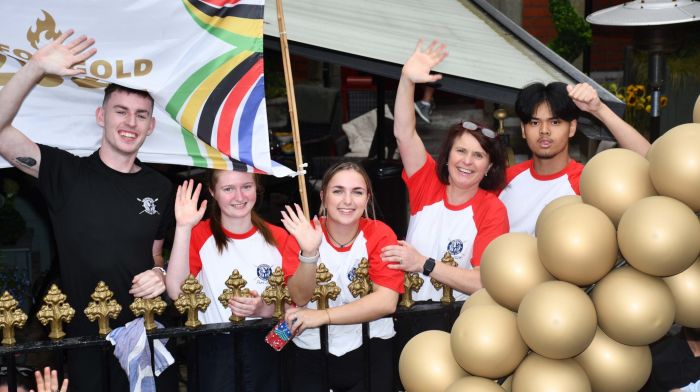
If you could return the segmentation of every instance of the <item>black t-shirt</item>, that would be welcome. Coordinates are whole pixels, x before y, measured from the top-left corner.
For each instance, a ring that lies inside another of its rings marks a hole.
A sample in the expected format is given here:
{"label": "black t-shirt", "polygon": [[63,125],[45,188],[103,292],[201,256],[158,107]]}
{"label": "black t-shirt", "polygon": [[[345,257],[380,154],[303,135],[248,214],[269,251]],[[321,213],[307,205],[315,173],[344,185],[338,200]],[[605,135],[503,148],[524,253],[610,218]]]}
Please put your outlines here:
{"label": "black t-shirt", "polygon": [[676,388],[682,388],[690,384],[700,380],[700,359],[694,356],[685,338],[683,331],[677,333],[679,334],[666,336],[657,342],[651,345],[652,359],[652,371],[648,381],[641,391],[646,392],[667,392]]}
{"label": "black t-shirt", "polygon": [[97,334],[98,328],[95,322],[89,322],[84,312],[99,281],[103,281],[107,284],[122,308],[117,320],[109,320],[113,328],[135,318],[129,307],[134,298],[128,293],[134,276],[153,267],[154,263],[152,253],[153,242],[163,238],[173,221],[173,207],[172,184],[167,178],[137,161],[142,170],[135,173],[121,173],[110,168],[101,161],[97,151],[88,157],[81,158],[59,149],[40,144],[41,162],[39,174],[39,187],[47,202],[57,243],[61,278],[61,289],[68,297],[68,301],[77,312],[66,330],[73,336]]}

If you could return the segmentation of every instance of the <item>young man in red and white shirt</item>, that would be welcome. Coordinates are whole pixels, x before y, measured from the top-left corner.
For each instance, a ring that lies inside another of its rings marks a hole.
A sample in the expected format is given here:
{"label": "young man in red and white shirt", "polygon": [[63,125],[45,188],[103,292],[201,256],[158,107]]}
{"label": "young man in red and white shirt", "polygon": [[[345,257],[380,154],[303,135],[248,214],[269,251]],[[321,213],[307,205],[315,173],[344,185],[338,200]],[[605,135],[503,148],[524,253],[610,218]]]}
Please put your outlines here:
{"label": "young man in red and white shirt", "polygon": [[532,153],[532,159],[508,168],[506,174],[506,186],[500,193],[499,197],[507,208],[511,232],[525,232],[533,235],[537,218],[544,207],[553,200],[562,196],[580,194],[579,181],[583,165],[573,160],[569,154],[569,139],[575,135],[578,118],[582,111],[590,113],[606,126],[622,147],[636,152],[645,156],[650,146],[649,142],[630,125],[625,122],[600,100],[596,91],[589,84],[583,83],[573,86],[558,82],[553,82],[545,86],[541,83],[534,83],[523,88],[519,93],[516,101],[515,110],[521,120],[522,135]]}

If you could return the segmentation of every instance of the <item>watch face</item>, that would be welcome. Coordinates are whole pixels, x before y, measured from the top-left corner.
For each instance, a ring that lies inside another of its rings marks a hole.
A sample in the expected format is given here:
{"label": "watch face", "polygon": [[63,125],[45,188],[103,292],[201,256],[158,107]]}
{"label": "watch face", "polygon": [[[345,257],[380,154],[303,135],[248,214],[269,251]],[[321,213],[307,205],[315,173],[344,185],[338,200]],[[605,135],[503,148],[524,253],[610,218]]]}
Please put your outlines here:
{"label": "watch face", "polygon": [[427,276],[428,275],[431,273],[434,268],[435,264],[435,260],[432,258],[428,258],[424,264],[423,270],[423,274]]}

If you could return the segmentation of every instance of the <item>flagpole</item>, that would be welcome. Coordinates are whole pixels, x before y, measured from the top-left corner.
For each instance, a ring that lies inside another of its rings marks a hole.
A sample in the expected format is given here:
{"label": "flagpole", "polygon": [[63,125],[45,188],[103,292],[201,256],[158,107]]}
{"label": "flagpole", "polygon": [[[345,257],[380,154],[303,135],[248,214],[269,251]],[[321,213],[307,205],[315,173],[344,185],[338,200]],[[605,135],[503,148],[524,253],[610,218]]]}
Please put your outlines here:
{"label": "flagpole", "polygon": [[278,25],[286,87],[293,141],[295,159],[298,176],[297,174],[301,202],[304,214],[309,220],[309,208],[306,190],[303,160],[301,146],[299,131],[293,80],[290,63],[286,29],[282,5],[282,0],[276,0]]}

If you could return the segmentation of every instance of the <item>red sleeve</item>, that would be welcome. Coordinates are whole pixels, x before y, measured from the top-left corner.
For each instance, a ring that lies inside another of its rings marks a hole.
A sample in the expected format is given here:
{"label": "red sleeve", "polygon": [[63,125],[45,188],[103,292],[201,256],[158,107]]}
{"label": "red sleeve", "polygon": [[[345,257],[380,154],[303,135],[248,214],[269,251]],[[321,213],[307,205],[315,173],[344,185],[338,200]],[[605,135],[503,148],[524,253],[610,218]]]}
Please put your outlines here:
{"label": "red sleeve", "polygon": [[403,271],[388,268],[389,263],[382,261],[381,256],[381,249],[386,246],[397,244],[397,237],[390,227],[380,221],[368,219],[364,221],[362,230],[367,237],[367,249],[369,261],[369,275],[370,279],[373,283],[393,290],[401,294],[404,290],[404,275]]}
{"label": "red sleeve", "polygon": [[433,204],[441,199],[443,195],[443,188],[446,186],[440,182],[436,173],[436,164],[433,158],[426,151],[426,160],[423,166],[409,178],[404,170],[402,173],[402,178],[406,184],[409,194],[410,214],[414,215],[421,210],[424,206]]}
{"label": "red sleeve", "polygon": [[284,251],[289,235],[285,229],[275,225],[265,222],[266,225],[270,231],[274,238],[276,243],[276,247],[278,251],[281,255],[284,255]]}
{"label": "red sleeve", "polygon": [[199,222],[192,230],[190,239],[189,258],[189,268],[192,275],[196,277],[202,268],[202,261],[200,255],[200,251],[205,242],[212,236],[212,233],[209,224],[209,220]]}
{"label": "red sleeve", "polygon": [[485,249],[493,239],[505,233],[509,232],[509,225],[507,211],[503,203],[494,195],[483,190],[479,190],[480,194],[483,191],[482,200],[474,205],[474,218],[477,229],[477,234],[474,240],[471,264],[477,268],[480,264],[481,257]]}
{"label": "red sleeve", "polygon": [[300,262],[298,257],[300,250],[300,248],[296,240],[293,235],[288,235],[284,245],[284,249],[282,253],[282,266],[284,274],[285,283],[287,283],[289,278],[294,275],[297,269]]}
{"label": "red sleeve", "polygon": [[576,195],[580,195],[580,179],[582,171],[585,166],[580,163],[572,160],[570,164],[568,165],[567,170],[567,175],[569,179],[570,184]]}

